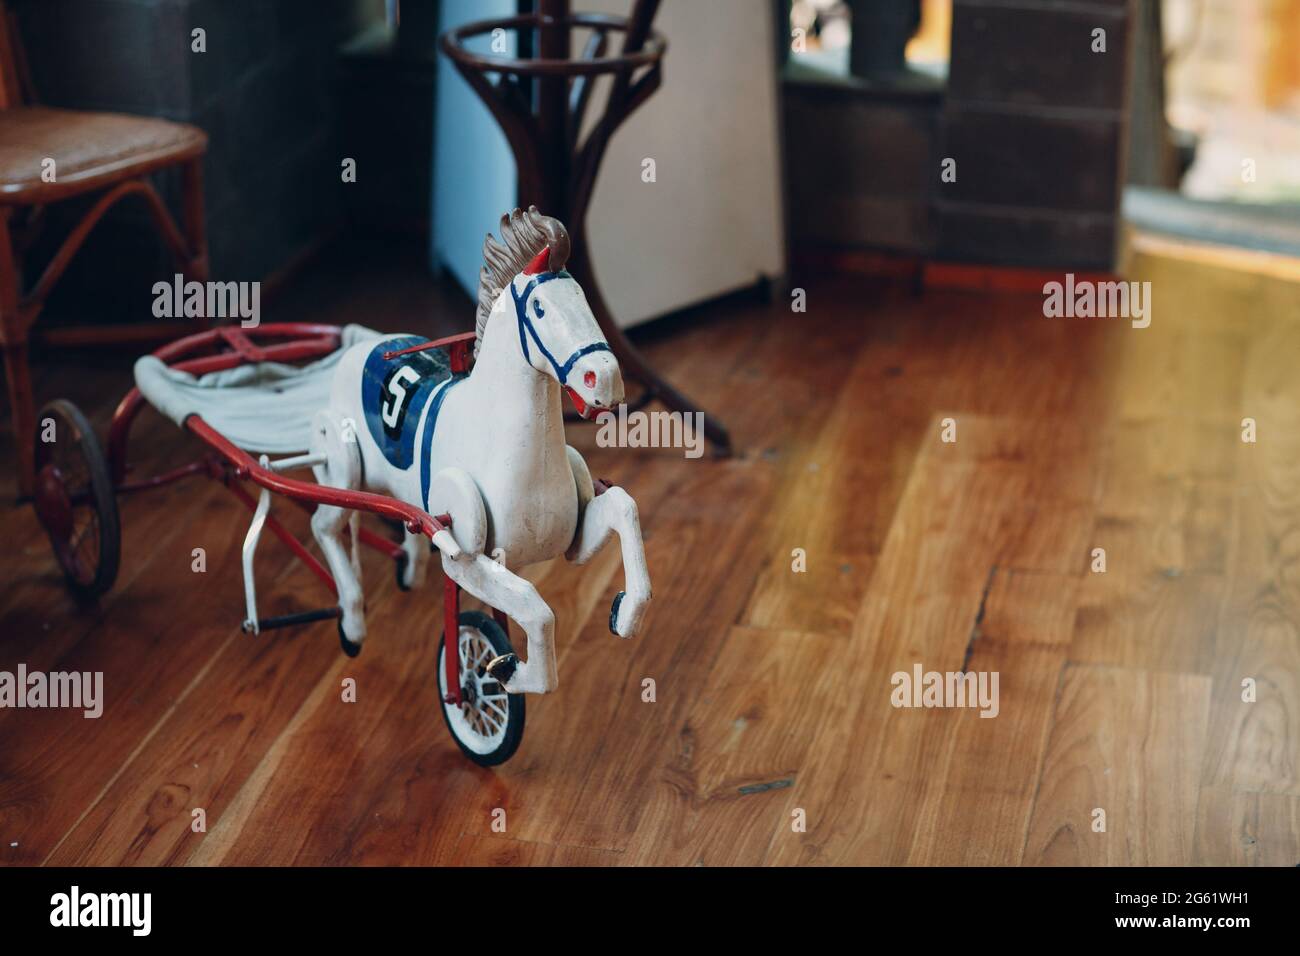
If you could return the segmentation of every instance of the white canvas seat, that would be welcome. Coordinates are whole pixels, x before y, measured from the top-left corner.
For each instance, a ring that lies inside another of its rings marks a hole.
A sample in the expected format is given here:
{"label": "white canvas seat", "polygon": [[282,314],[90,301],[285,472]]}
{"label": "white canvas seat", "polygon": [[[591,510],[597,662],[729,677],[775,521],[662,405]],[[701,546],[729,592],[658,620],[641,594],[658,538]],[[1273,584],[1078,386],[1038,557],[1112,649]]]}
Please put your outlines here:
{"label": "white canvas seat", "polygon": [[273,362],[250,364],[198,376],[170,367],[154,356],[141,357],[134,366],[135,381],[145,399],[160,412],[182,426],[189,415],[196,414],[240,448],[253,453],[286,454],[307,451],[313,415],[328,407],[333,371],[346,347],[382,334],[358,325],[345,326],[339,350],[303,367]]}

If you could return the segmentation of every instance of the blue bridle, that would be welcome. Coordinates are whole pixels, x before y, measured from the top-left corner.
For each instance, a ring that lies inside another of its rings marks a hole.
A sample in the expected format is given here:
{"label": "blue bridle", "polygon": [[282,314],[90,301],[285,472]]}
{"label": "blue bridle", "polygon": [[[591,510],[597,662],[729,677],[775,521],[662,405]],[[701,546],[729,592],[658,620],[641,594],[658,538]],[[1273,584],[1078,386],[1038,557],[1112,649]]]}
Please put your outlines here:
{"label": "blue bridle", "polygon": [[[577,349],[563,364],[559,363],[544,345],[527,313],[527,302],[534,290],[543,283],[559,278],[573,278],[565,269],[557,272],[545,272],[534,275],[520,292],[516,290],[513,280],[510,286],[515,305],[522,353],[526,362],[531,363],[528,339],[530,335],[538,351],[550,362],[561,385],[567,385],[567,377],[576,361],[588,354],[600,351],[612,351],[606,341],[595,342]],[[535,305],[539,318],[544,318],[545,314],[539,301]]]}
{"label": "blue bridle", "polygon": [[[573,278],[567,271],[541,273],[532,277],[521,293],[516,292],[514,282],[510,286],[515,305],[522,351],[526,362],[531,363],[528,342],[529,335],[539,351],[552,364],[561,385],[567,385],[567,378],[577,360],[583,356],[597,351],[612,351],[607,342],[601,341],[578,348],[562,365],[557,361],[542,342],[526,311],[528,298],[540,284],[558,278]],[[429,469],[432,451],[432,443],[441,406],[452,387],[464,379],[464,374],[450,378],[438,386],[433,393],[423,432],[419,458],[422,500],[427,508],[432,476]],[[544,318],[545,314],[539,302],[535,304],[539,318]]]}

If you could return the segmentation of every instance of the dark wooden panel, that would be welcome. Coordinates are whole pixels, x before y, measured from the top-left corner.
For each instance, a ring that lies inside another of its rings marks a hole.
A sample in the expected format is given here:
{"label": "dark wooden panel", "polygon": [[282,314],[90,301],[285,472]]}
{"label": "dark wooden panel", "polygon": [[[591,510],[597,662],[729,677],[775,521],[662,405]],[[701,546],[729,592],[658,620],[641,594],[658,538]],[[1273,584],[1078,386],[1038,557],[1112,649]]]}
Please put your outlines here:
{"label": "dark wooden panel", "polygon": [[800,244],[880,248],[901,253],[924,255],[931,253],[935,245],[935,231],[932,205],[927,201],[895,200],[879,197],[855,197],[843,199],[810,192],[804,201],[792,204],[789,210],[790,231]]}
{"label": "dark wooden panel", "polygon": [[972,8],[1025,10],[1046,9],[1066,10],[1070,12],[1093,12],[1099,15],[1128,12],[1132,0],[954,0],[954,6],[963,6]]}
{"label": "dark wooden panel", "polygon": [[[1127,22],[1123,9],[972,5],[959,2],[953,8],[952,49],[948,94],[950,101],[980,101],[1035,106],[1081,107],[1119,111],[1124,104]],[[1106,29],[1106,53],[1092,53],[1093,29]]]}
{"label": "dark wooden panel", "polygon": [[791,235],[795,242],[877,245],[909,252],[926,252],[934,247],[930,202],[937,174],[938,96],[880,101],[860,92],[823,86],[786,85],[785,96],[786,111],[784,129]]}
{"label": "dark wooden panel", "polygon": [[[1041,265],[1108,268],[1114,260],[1126,116],[1132,6],[1125,0],[1058,2],[1046,0],[954,0],[952,58],[943,122],[941,156],[957,159],[957,181],[937,184],[939,255],[944,258],[1029,266]],[[1106,29],[1106,53],[1092,53],[1093,29]]]}
{"label": "dark wooden panel", "polygon": [[956,0],[957,3],[972,7],[1025,8],[1041,7],[1046,8],[1057,8],[1068,7],[1074,10],[1092,8],[1104,12],[1110,10],[1124,10],[1132,0]]}
{"label": "dark wooden panel", "polygon": [[940,202],[938,206],[939,240],[937,255],[939,259],[997,264],[1107,270],[1113,267],[1117,220],[1113,215],[1050,212]]}
{"label": "dark wooden panel", "polygon": [[1120,124],[1103,120],[1033,116],[1005,111],[953,109],[946,117],[944,156],[957,159],[957,181],[938,185],[938,196],[941,200],[1000,204],[1063,210],[1112,212],[1119,206],[1120,190],[1118,170],[1122,133]]}

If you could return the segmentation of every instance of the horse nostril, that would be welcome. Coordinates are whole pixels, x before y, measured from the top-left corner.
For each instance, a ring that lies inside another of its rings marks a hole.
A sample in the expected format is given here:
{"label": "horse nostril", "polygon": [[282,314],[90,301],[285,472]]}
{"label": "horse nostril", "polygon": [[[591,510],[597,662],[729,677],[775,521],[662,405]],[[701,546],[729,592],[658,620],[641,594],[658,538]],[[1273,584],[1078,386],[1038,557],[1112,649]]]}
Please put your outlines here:
{"label": "horse nostril", "polygon": [[595,371],[587,371],[584,375],[584,384],[589,388],[594,388],[597,381],[597,377]]}

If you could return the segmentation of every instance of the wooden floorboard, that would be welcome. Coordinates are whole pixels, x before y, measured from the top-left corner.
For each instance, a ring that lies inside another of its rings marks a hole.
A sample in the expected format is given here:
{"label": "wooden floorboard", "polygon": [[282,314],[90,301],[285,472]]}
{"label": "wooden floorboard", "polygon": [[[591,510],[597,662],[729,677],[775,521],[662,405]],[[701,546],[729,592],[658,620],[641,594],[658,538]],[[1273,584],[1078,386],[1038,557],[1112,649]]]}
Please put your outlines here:
{"label": "wooden floorboard", "polygon": [[[932,290],[923,295],[854,277],[808,280],[806,314],[777,302],[730,301],[639,337],[646,352],[681,388],[728,423],[738,454],[689,460],[678,449],[601,449],[590,427],[570,432],[595,473],[624,485],[638,501],[656,594],[642,636],[625,643],[608,634],[608,608],[623,579],[614,549],[580,569],[558,560],[527,571],[556,614],[560,688],[529,702],[524,746],[504,767],[482,770],[463,759],[448,736],[433,692],[440,592],[399,593],[384,561],[366,563],[370,639],[359,659],[343,658],[330,623],[254,638],[243,635],[239,551],[247,513],[217,486],[200,480],[123,501],[124,557],[117,588],[89,607],[69,599],[29,507],[0,512],[0,669],[103,670],[107,709],[97,721],[63,710],[0,710],[0,864],[591,865],[1294,865],[1300,861],[1300,537],[1300,285],[1292,275],[1182,258],[1177,250],[1139,245],[1130,276],[1154,285],[1153,325],[1139,331],[1122,320],[1046,319],[1036,293]],[[408,264],[368,256],[327,263],[283,293],[279,319],[354,320],[437,335],[466,326],[473,307]],[[71,354],[35,369],[41,398],[69,394],[102,430],[130,379],[129,356]],[[895,707],[894,674],[921,669],[999,677],[995,717],[975,707]],[[270,540],[259,552],[259,596],[271,614],[321,602],[321,587]],[[140,474],[175,460],[194,445],[172,425],[146,412],[135,445]],[[0,450],[1,492],[13,500],[12,444]],[[1258,442],[1241,442],[1242,418],[1256,419]],[[206,549],[207,572],[191,571],[193,548]],[[305,517],[284,507],[290,525],[306,535]]]}
{"label": "wooden floorboard", "polygon": [[1209,677],[1086,665],[1070,665],[1063,675],[1050,741],[1027,838],[1024,862],[1032,864],[1177,866],[1190,864],[1199,793],[1199,769],[1204,756],[1210,688]]}

